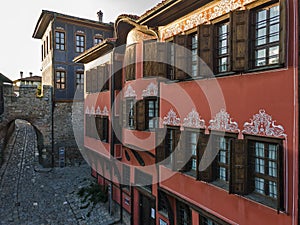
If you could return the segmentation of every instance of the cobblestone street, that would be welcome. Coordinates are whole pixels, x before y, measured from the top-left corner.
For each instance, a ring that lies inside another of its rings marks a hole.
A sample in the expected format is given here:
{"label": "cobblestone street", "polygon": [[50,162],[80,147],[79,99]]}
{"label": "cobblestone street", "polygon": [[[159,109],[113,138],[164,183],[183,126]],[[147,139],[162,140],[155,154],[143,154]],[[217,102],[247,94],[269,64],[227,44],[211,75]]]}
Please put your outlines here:
{"label": "cobblestone street", "polygon": [[33,225],[57,225],[76,224],[80,225],[87,224],[97,224],[106,225],[111,224],[118,219],[110,216],[107,210],[107,205],[103,203],[97,205],[92,210],[89,217],[87,213],[91,210],[91,206],[84,208],[80,198],[77,193],[83,187],[89,186],[94,180],[90,175],[90,167],[86,164],[71,167],[57,168],[46,170],[39,167],[37,162],[36,145],[37,147],[34,129],[31,125],[24,121],[19,120],[16,125],[16,130],[10,140],[4,155],[4,162],[0,169],[0,225],[6,225],[11,224],[16,225],[20,224]]}

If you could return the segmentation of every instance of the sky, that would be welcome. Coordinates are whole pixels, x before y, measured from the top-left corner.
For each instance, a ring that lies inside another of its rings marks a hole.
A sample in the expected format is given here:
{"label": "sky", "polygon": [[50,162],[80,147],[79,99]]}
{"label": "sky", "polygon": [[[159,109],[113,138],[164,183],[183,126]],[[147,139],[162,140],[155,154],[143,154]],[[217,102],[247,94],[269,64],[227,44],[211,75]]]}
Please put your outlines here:
{"label": "sky", "polygon": [[9,0],[2,4],[0,10],[0,72],[12,80],[20,79],[20,71],[24,71],[24,77],[29,76],[29,72],[41,76],[40,67],[41,69],[41,41],[38,39],[33,39],[32,36],[35,27],[42,10],[48,10],[83,18],[94,20],[98,20],[96,13],[100,10],[103,12],[103,22],[114,22],[118,15],[123,14],[131,14],[140,15],[153,7],[163,0],[161,0],[81,0]]}

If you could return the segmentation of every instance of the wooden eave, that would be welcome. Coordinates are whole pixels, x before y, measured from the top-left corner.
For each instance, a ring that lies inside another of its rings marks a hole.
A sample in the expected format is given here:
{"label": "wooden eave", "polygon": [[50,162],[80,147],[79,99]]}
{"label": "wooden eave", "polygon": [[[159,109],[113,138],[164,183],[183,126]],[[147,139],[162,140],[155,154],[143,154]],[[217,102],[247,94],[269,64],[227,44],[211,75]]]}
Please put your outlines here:
{"label": "wooden eave", "polygon": [[2,81],[4,83],[13,83],[13,81],[8,78],[1,73],[0,74],[0,81]]}
{"label": "wooden eave", "polygon": [[78,63],[88,63],[96,59],[110,51],[115,47],[115,42],[114,42],[106,40],[101,43],[87,50],[78,56],[74,58],[73,62]]}
{"label": "wooden eave", "polygon": [[114,25],[111,23],[104,23],[92,20],[76,17],[63,14],[55,12],[44,10],[43,10],[39,18],[33,33],[32,37],[37,39],[41,39],[43,36],[48,26],[52,19],[56,18],[75,23],[78,23],[82,25],[88,25],[94,27],[98,27],[101,29],[113,30]]}
{"label": "wooden eave", "polygon": [[151,27],[164,26],[184,16],[198,8],[199,8],[212,1],[208,0],[165,0],[158,4],[157,6],[143,14],[136,22],[142,25],[147,25]]}

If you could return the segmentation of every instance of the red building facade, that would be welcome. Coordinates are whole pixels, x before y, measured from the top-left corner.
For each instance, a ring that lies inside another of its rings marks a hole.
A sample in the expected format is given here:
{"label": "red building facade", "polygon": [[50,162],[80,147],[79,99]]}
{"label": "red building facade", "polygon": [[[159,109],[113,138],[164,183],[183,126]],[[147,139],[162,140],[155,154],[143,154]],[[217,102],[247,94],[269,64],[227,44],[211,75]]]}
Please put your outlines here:
{"label": "red building facade", "polygon": [[105,41],[74,60],[85,63],[85,133],[84,144],[86,149],[85,154],[100,184],[110,186],[110,210],[118,209],[120,216],[128,224],[291,224],[298,224],[298,49],[297,31],[298,5],[297,1],[257,1],[253,0],[189,1],[166,0],[139,17],[123,15],[116,20],[116,39]]}

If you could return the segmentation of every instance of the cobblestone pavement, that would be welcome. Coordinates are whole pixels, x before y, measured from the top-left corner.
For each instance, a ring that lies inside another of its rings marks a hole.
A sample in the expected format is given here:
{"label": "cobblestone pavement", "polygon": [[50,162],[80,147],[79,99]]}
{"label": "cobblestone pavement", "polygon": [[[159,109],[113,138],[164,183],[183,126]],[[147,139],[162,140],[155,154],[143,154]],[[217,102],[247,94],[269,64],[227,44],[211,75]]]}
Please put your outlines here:
{"label": "cobblestone pavement", "polygon": [[35,160],[36,146],[36,137],[33,127],[25,121],[18,121],[16,125],[16,131],[12,137],[7,147],[4,162],[0,169],[0,225],[69,225],[99,224],[105,225],[111,224],[118,219],[110,216],[107,210],[107,204],[98,204],[92,210],[90,216],[86,216],[91,209],[91,205],[87,208],[81,207],[87,203],[82,203],[77,193],[83,187],[90,185],[95,180],[90,175],[90,167],[86,164],[72,167],[58,168],[54,168],[50,170],[39,169]]}

